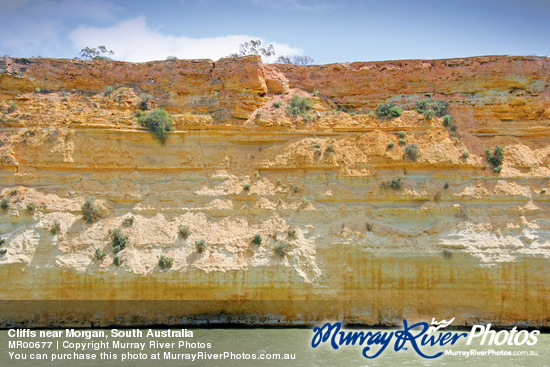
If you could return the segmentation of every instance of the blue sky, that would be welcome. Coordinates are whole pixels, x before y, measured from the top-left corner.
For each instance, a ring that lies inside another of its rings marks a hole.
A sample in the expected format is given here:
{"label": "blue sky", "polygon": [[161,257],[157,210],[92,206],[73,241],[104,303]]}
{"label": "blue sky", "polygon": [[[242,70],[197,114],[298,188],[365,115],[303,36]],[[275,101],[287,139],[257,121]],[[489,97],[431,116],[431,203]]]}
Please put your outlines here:
{"label": "blue sky", "polygon": [[210,58],[216,60],[238,50],[239,44],[251,39],[260,39],[266,44],[273,44],[278,55],[300,54],[313,57],[318,64],[342,62],[406,59],[428,59],[500,54],[517,55],[550,55],[550,0],[339,0],[185,0],[167,1],[135,0],[131,1],[89,0],[0,0],[0,55],[27,57],[34,56],[70,58],[77,56],[82,47],[104,45],[115,52],[114,59],[136,62],[165,59],[168,55],[183,58]]}

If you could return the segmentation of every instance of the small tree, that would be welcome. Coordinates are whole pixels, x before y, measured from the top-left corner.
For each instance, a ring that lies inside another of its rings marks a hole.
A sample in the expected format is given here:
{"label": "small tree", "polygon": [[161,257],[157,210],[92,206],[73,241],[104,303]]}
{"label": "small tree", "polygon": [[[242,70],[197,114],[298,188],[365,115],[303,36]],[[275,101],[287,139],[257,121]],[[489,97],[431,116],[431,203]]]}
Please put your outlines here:
{"label": "small tree", "polygon": [[111,60],[111,56],[115,55],[113,54],[115,53],[111,50],[107,50],[105,46],[102,45],[95,48],[86,47],[80,51],[80,58],[83,60]]}

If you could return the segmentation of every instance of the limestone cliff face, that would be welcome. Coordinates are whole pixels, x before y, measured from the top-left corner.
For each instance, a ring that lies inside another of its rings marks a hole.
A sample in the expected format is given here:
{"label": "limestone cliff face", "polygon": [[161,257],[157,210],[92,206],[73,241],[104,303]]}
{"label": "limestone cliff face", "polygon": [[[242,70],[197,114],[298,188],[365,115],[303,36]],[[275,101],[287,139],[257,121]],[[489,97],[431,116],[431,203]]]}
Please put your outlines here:
{"label": "limestone cliff face", "polygon": [[[252,56],[236,59],[163,61],[138,64],[110,61],[2,58],[0,64],[0,193],[8,205],[0,214],[0,233],[6,253],[0,256],[0,300],[30,301],[4,304],[0,325],[25,324],[36,325],[170,323],[216,320],[249,323],[311,323],[331,318],[366,324],[395,324],[404,319],[456,318],[455,325],[483,321],[501,325],[549,326],[550,238],[550,129],[550,62],[549,58],[492,56],[446,60],[414,60],[310,66],[266,65]],[[136,120],[143,94],[151,95],[147,108],[162,107],[173,115],[174,127],[164,146]],[[456,132],[452,134],[439,117],[428,119],[415,110],[416,101],[427,98],[448,101]],[[144,311],[134,304],[95,311],[90,303],[57,309],[31,301],[141,300]],[[314,106],[305,117],[288,114],[287,107],[294,93],[311,100]],[[388,100],[405,108],[402,116],[387,120],[369,112]],[[485,159],[484,149],[504,146],[505,161],[497,174]],[[100,216],[93,224],[83,221],[81,207],[87,197],[95,197]],[[126,247],[115,255],[110,233],[118,227],[129,238]],[[417,144],[420,153],[415,162],[405,157],[405,144]],[[158,263],[161,255],[174,259],[171,267],[164,269]],[[200,253],[195,243],[203,240],[207,247]],[[107,253],[103,260],[95,257],[97,248]],[[400,178],[401,188],[386,187]],[[261,245],[251,241],[257,233],[262,237]],[[178,228],[187,227],[188,235],[182,236]]]}

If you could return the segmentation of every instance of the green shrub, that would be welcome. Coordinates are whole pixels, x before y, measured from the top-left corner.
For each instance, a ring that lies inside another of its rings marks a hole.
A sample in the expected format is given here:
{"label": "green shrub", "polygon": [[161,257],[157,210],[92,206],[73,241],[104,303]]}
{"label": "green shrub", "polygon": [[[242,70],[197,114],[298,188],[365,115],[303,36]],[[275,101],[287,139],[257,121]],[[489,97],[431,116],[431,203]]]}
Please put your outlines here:
{"label": "green shrub", "polygon": [[392,149],[394,146],[395,145],[394,142],[390,142],[389,144],[388,142],[387,149]]}
{"label": "green shrub", "polygon": [[306,119],[307,121],[307,117],[306,112],[311,109],[312,109],[313,105],[313,103],[308,99],[304,97],[299,97],[299,96],[295,94],[292,98],[290,104],[287,109],[290,114],[293,115],[299,115]]}
{"label": "green shrub", "polygon": [[400,139],[401,137],[403,140],[406,136],[408,134],[404,131],[399,131],[398,135]]}
{"label": "green shrub", "polygon": [[313,96],[318,96],[319,93],[316,89],[313,93]]}
{"label": "green shrub", "polygon": [[9,107],[8,108],[6,111],[6,113],[10,113],[14,111],[17,107],[17,104],[14,102],[10,101],[8,104]]}
{"label": "green shrub", "polygon": [[188,226],[180,225],[179,228],[179,233],[181,237],[185,239],[189,237],[191,233],[191,232]]}
{"label": "green shrub", "polygon": [[397,106],[394,106],[390,108],[390,116],[393,117],[397,117],[401,116],[401,115],[403,111],[401,107]]}
{"label": "green shrub", "polygon": [[287,233],[288,237],[294,239],[295,239],[297,234],[296,229],[289,229]]}
{"label": "green shrub", "polygon": [[398,144],[400,145],[404,145],[406,144],[406,140],[401,138],[401,139],[398,140]]}
{"label": "green shrub", "polygon": [[504,160],[504,150],[501,146],[497,145],[496,145],[493,152],[490,148],[486,148],[485,151],[487,161],[494,167],[497,167],[502,165]]}
{"label": "green shrub", "polygon": [[123,263],[122,262],[119,258],[118,256],[115,256],[113,260],[114,265],[119,266]]}
{"label": "green shrub", "polygon": [[493,168],[494,172],[496,173],[500,173],[502,169],[502,166],[497,166]]}
{"label": "green shrub", "polygon": [[335,151],[334,144],[331,144],[327,145],[327,146],[325,150],[327,151],[325,152],[332,153]]}
{"label": "green shrub", "polygon": [[150,129],[153,133],[159,140],[163,144],[165,143],[167,136],[168,132],[172,131],[173,129],[171,116],[165,111],[162,109],[158,108],[145,115],[138,118],[138,121],[144,126]]}
{"label": "green shrub", "polygon": [[0,246],[3,246],[6,242],[6,240],[2,238],[1,240],[0,238]]}
{"label": "green shrub", "polygon": [[444,184],[444,189],[447,190],[449,188],[449,184],[447,183]]}
{"label": "green shrub", "polygon": [[419,149],[417,145],[415,144],[410,144],[405,147],[405,154],[408,159],[412,161],[416,161],[419,155]]}
{"label": "green shrub", "polygon": [[[417,102],[417,106],[416,111],[424,114],[427,119],[431,119],[435,116],[442,117],[447,114],[447,110],[449,106],[449,102],[438,100],[423,100]],[[429,117],[426,113],[431,110],[433,112],[433,116]]]}
{"label": "green shrub", "polygon": [[118,253],[124,249],[126,245],[128,240],[128,236],[123,234],[121,230],[117,227],[112,233],[111,235],[112,241],[111,243],[113,250],[114,253]]}
{"label": "green shrub", "polygon": [[161,255],[159,259],[158,264],[160,267],[164,269],[169,268],[172,266],[174,259],[174,258],[167,257],[163,255]]}
{"label": "green shrub", "polygon": [[251,186],[250,184],[246,183],[247,184],[243,184],[242,186],[244,190],[248,192],[250,190]]}
{"label": "green shrub", "polygon": [[390,188],[394,190],[398,190],[402,188],[402,180],[399,178],[395,178],[390,182],[385,181],[381,183],[381,187],[385,189]]}
{"label": "green shrub", "polygon": [[96,259],[100,260],[104,258],[107,255],[106,252],[101,249],[97,248],[99,249],[96,249],[95,254]]}
{"label": "green shrub", "polygon": [[262,238],[260,234],[255,234],[252,239],[252,242],[258,245],[260,245],[262,242]]}
{"label": "green shrub", "polygon": [[132,226],[135,220],[136,219],[132,216],[128,218],[125,218],[122,223],[124,226],[128,227]]}
{"label": "green shrub", "polygon": [[4,210],[8,210],[10,206],[10,198],[2,198],[0,201],[0,208]]}
{"label": "green shrub", "polygon": [[299,189],[298,186],[294,186],[293,190],[295,194],[296,193],[300,190]]}
{"label": "green shrub", "polygon": [[434,118],[436,114],[434,110],[430,109],[424,111],[424,115],[427,120],[430,120]]}
{"label": "green shrub", "polygon": [[393,102],[387,102],[385,103],[379,104],[376,110],[376,112],[377,116],[382,117],[387,117],[391,116],[391,109],[396,106]]}
{"label": "green shrub", "polygon": [[283,241],[277,241],[275,248],[275,253],[281,257],[284,257],[287,253],[289,246],[289,245],[287,242]]}
{"label": "green shrub", "polygon": [[52,235],[55,235],[59,233],[61,228],[60,223],[57,221],[55,221],[51,228],[49,230]]}
{"label": "green shrub", "polygon": [[31,215],[35,213],[36,209],[36,205],[32,203],[26,206],[26,209],[27,213]]}
{"label": "green shrub", "polygon": [[7,253],[7,249],[3,248],[1,249],[0,250],[0,256],[5,254]]}
{"label": "green shrub", "polygon": [[448,115],[444,115],[446,116],[443,116],[443,124],[445,127],[449,127],[451,125],[452,121],[452,116]]}
{"label": "green shrub", "polygon": [[149,102],[152,98],[152,96],[148,94],[143,94],[139,97],[141,98],[140,102],[138,106],[140,110],[144,111],[149,109]]}
{"label": "green shrub", "polygon": [[205,241],[203,240],[199,240],[195,242],[197,252],[201,253],[206,249],[207,245]]}
{"label": "green shrub", "polygon": [[273,102],[273,107],[278,108],[280,108],[281,104],[280,102]]}
{"label": "green shrub", "polygon": [[95,199],[94,197],[88,197],[85,201],[81,208],[84,221],[87,223],[92,223],[99,217],[100,213],[99,209],[97,207],[94,203]]}
{"label": "green shrub", "polygon": [[470,151],[464,150],[463,149],[463,153],[461,157],[464,159],[470,158],[469,157],[470,153],[468,152]]}

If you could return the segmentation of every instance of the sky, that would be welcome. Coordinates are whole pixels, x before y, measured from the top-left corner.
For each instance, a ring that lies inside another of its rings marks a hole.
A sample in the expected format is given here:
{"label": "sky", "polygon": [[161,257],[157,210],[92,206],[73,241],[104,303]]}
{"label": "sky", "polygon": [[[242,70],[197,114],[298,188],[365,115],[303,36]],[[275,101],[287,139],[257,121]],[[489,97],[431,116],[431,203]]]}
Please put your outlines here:
{"label": "sky", "polygon": [[281,55],[301,55],[313,57],[316,64],[343,62],[407,59],[433,59],[489,55],[550,55],[550,0],[285,0],[119,0],[0,0],[0,54],[16,57],[41,57],[76,58],[82,48],[103,45],[114,52],[113,60],[140,62],[165,59],[169,56],[185,59],[206,58],[216,60],[239,51],[239,45],[252,39],[260,39],[264,45],[273,44],[276,54],[270,61]]}

